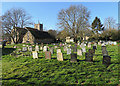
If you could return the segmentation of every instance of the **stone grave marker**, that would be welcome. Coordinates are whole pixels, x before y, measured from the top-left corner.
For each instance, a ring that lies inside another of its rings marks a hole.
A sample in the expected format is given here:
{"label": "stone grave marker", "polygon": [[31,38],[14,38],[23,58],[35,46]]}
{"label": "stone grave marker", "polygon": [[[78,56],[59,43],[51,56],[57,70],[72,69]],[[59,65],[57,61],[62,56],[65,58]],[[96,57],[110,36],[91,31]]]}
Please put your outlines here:
{"label": "stone grave marker", "polygon": [[57,49],[57,53],[61,53],[61,49]]}
{"label": "stone grave marker", "polygon": [[46,51],[45,54],[45,58],[47,59],[51,59],[51,52],[50,51]]}
{"label": "stone grave marker", "polygon": [[85,61],[87,61],[92,62],[93,60],[93,55],[89,53],[85,53]]}
{"label": "stone grave marker", "polygon": [[107,65],[108,67],[110,65],[111,61],[111,57],[109,56],[103,56],[103,64]]}
{"label": "stone grave marker", "polygon": [[108,54],[107,50],[103,50],[102,52],[103,56],[108,56]]}
{"label": "stone grave marker", "polygon": [[34,59],[38,58],[38,54],[37,51],[32,51],[33,57]]}
{"label": "stone grave marker", "polygon": [[24,52],[28,51],[27,50],[27,47],[23,47],[22,50]]}
{"label": "stone grave marker", "polygon": [[67,48],[67,55],[71,54],[71,48]]}
{"label": "stone grave marker", "polygon": [[35,47],[35,51],[39,51],[39,46],[37,44]]}
{"label": "stone grave marker", "polygon": [[28,46],[28,51],[31,51],[32,53],[32,46]]}
{"label": "stone grave marker", "polygon": [[84,46],[82,49],[82,52],[86,53],[84,52],[86,52],[86,48]]}
{"label": "stone grave marker", "polygon": [[106,46],[102,46],[102,51],[106,50]]}
{"label": "stone grave marker", "polygon": [[70,62],[77,62],[77,54],[73,53],[71,53],[71,58]]}
{"label": "stone grave marker", "polygon": [[67,51],[67,46],[64,46],[64,51]]}
{"label": "stone grave marker", "polygon": [[44,47],[40,46],[40,50],[43,50],[43,48]]}
{"label": "stone grave marker", "polygon": [[91,45],[92,44],[88,43],[88,48],[91,48]]}
{"label": "stone grave marker", "polygon": [[47,46],[44,46],[43,48],[43,52],[46,52],[48,50]]}
{"label": "stone grave marker", "polygon": [[54,49],[52,48],[50,48],[51,55],[52,54],[54,53]]}
{"label": "stone grave marker", "polygon": [[90,49],[88,51],[90,55],[91,53],[92,57],[95,53],[95,50],[94,49]]}
{"label": "stone grave marker", "polygon": [[60,53],[57,53],[57,60],[59,61],[63,61],[63,57],[62,53],[58,52]]}
{"label": "stone grave marker", "polygon": [[80,49],[77,50],[77,55],[82,56],[82,50]]}

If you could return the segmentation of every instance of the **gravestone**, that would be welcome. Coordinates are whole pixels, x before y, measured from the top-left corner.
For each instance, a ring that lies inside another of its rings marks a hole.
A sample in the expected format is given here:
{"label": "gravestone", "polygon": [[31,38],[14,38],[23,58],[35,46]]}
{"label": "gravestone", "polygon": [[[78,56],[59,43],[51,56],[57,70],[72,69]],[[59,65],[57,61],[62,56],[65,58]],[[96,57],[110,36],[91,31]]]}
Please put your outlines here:
{"label": "gravestone", "polygon": [[82,49],[82,52],[86,53],[84,52],[86,52],[86,48],[84,46]]}
{"label": "gravestone", "polygon": [[51,59],[51,52],[50,51],[46,51],[45,54],[45,58],[47,59]]}
{"label": "gravestone", "polygon": [[57,60],[59,61],[63,61],[63,57],[62,53],[58,52],[60,53],[57,53]]}
{"label": "gravestone", "polygon": [[32,46],[28,46],[28,51],[31,51],[32,53]]}
{"label": "gravestone", "polygon": [[98,45],[101,45],[101,42],[98,42]]}
{"label": "gravestone", "polygon": [[38,58],[38,54],[37,51],[32,51],[33,57],[34,59]]}
{"label": "gravestone", "polygon": [[90,49],[88,51],[90,55],[91,53],[92,57],[95,53],[95,50],[94,49]]}
{"label": "gravestone", "polygon": [[64,51],[67,51],[67,48],[68,47],[64,46]]}
{"label": "gravestone", "polygon": [[108,56],[108,54],[107,50],[103,50],[102,52],[103,56]]}
{"label": "gravestone", "polygon": [[110,65],[111,61],[111,57],[109,56],[103,56],[103,64],[107,65],[108,67]]}
{"label": "gravestone", "polygon": [[54,46],[54,48],[57,48],[57,46]]}
{"label": "gravestone", "polygon": [[23,47],[22,50],[24,52],[28,51],[27,50],[27,47]]}
{"label": "gravestone", "polygon": [[39,46],[37,44],[35,47],[35,51],[39,51]]}
{"label": "gravestone", "polygon": [[71,53],[71,58],[70,62],[77,62],[77,54],[73,53]]}
{"label": "gravestone", "polygon": [[61,49],[57,49],[57,53],[61,53]]}
{"label": "gravestone", "polygon": [[106,46],[102,46],[102,51],[106,50]]}
{"label": "gravestone", "polygon": [[93,60],[93,55],[89,53],[85,53],[85,61],[87,61],[92,62]]}
{"label": "gravestone", "polygon": [[17,46],[14,46],[14,48],[17,48]]}
{"label": "gravestone", "polygon": [[80,49],[77,50],[77,55],[82,56],[82,50]]}
{"label": "gravestone", "polygon": [[67,55],[71,54],[71,48],[68,48],[67,51]]}
{"label": "gravestone", "polygon": [[46,45],[45,47],[44,45],[43,50],[43,52],[46,52],[48,50]]}
{"label": "gravestone", "polygon": [[88,44],[88,48],[91,48],[91,44]]}
{"label": "gravestone", "polygon": [[52,54],[54,53],[54,49],[52,48],[50,48],[51,55]]}

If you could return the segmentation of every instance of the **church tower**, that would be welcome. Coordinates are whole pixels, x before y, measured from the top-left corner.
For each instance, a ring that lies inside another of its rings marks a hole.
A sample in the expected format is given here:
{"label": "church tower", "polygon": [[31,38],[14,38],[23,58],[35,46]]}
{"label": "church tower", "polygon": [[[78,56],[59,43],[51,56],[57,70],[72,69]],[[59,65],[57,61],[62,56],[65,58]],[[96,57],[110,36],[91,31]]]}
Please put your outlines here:
{"label": "church tower", "polygon": [[38,21],[38,24],[34,24],[34,28],[39,30],[42,31],[43,31],[43,24],[40,24]]}

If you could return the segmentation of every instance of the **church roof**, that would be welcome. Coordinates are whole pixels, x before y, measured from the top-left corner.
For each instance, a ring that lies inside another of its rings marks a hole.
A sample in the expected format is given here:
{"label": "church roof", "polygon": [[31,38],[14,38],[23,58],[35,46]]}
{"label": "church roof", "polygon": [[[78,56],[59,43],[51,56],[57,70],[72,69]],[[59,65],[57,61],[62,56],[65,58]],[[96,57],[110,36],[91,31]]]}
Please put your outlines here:
{"label": "church roof", "polygon": [[37,39],[52,39],[50,38],[54,39],[55,38],[51,36],[48,32],[44,31],[40,31],[34,28],[28,27],[24,28],[31,32],[32,35]]}

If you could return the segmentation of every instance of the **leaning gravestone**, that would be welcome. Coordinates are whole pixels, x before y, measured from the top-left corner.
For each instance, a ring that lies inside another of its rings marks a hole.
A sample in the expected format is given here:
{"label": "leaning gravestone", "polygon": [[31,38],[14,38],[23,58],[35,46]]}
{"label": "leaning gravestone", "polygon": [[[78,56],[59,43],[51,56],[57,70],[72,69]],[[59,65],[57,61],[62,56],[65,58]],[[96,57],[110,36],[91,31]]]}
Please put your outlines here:
{"label": "leaning gravestone", "polygon": [[82,56],[82,50],[80,49],[77,50],[77,55]]}
{"label": "leaning gravestone", "polygon": [[71,48],[68,48],[67,51],[67,55],[71,54]]}
{"label": "leaning gravestone", "polygon": [[51,59],[51,52],[50,51],[46,51],[45,54],[45,58],[47,59]]}
{"label": "leaning gravestone", "polygon": [[103,64],[107,65],[108,67],[110,65],[111,61],[111,57],[109,56],[103,56]]}
{"label": "leaning gravestone", "polygon": [[32,51],[33,57],[34,59],[38,58],[38,54],[37,51]]}
{"label": "leaning gravestone", "polygon": [[71,53],[71,58],[70,62],[77,62],[77,54],[73,53]]}
{"label": "leaning gravestone", "polygon": [[89,53],[85,53],[85,61],[87,61],[92,62],[93,60],[93,55]]}
{"label": "leaning gravestone", "polygon": [[59,61],[63,61],[63,57],[62,53],[58,52],[60,53],[57,53],[57,60]]}

